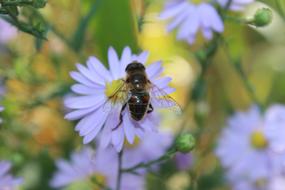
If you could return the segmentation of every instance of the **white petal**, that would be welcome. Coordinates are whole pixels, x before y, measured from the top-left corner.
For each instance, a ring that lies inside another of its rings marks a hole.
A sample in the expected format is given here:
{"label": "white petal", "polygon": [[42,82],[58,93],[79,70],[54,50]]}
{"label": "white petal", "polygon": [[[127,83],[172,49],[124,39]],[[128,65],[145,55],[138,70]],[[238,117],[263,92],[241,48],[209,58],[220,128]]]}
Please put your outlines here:
{"label": "white petal", "polygon": [[[73,79],[82,84],[90,87],[96,87],[99,85],[97,84],[96,84],[92,81],[87,78],[81,74],[82,73],[72,71],[71,73],[70,71],[70,75]],[[98,84],[102,86],[104,85]]]}
{"label": "white petal", "polygon": [[160,15],[160,19],[167,19],[172,17],[176,15],[184,10],[185,11],[184,9],[188,8],[189,3],[186,1],[183,2],[178,4],[170,7],[163,11]]}
{"label": "white petal", "polygon": [[76,64],[77,69],[79,70],[81,74],[82,74],[87,78],[93,82],[97,84],[99,84],[104,85],[105,83],[105,81],[100,77],[95,74],[97,73],[93,73],[88,69],[84,66],[80,64]]}
{"label": "white petal", "polygon": [[102,108],[95,111],[89,115],[80,120],[80,121],[77,125],[75,130],[78,131],[79,131],[80,136],[84,136],[94,130],[92,129],[98,128],[98,127],[101,122],[101,120],[105,118],[104,116],[109,113],[102,112]]}
{"label": "white petal", "polygon": [[102,132],[101,136],[102,135],[100,143],[100,148],[104,149],[108,147],[107,146],[110,144],[112,137],[112,129],[110,124],[106,124],[109,122],[111,122],[111,119],[107,119],[109,120],[106,120],[106,123],[102,131]]}
{"label": "white petal", "polygon": [[123,74],[125,71],[125,69],[130,62],[131,64],[132,59],[131,61],[132,54],[131,56],[131,51],[130,46],[129,48],[128,46],[124,48],[122,54],[121,60],[120,61]]}
{"label": "white petal", "polygon": [[196,7],[192,6],[190,7],[192,8],[186,11],[189,11],[189,15],[187,19],[184,22],[179,29],[177,36],[178,39],[188,39],[186,38],[190,35],[195,35],[198,31],[200,23],[199,20],[199,15]]}
{"label": "white petal", "polygon": [[196,34],[192,34],[194,35],[189,35],[186,40],[188,43],[192,45],[192,43],[193,45],[196,39]]}
{"label": "white petal", "polygon": [[94,125],[97,124],[96,128],[95,126],[94,128],[91,132],[84,137],[83,142],[85,144],[89,143],[95,138],[102,128],[105,122],[108,115],[108,113],[103,114],[100,118],[97,118],[98,121],[95,123],[94,124]]}
{"label": "white petal", "polygon": [[153,132],[153,127],[154,129],[153,123],[148,119],[150,118],[146,117],[141,121],[140,120],[139,124],[144,130],[148,131]]}
{"label": "white petal", "polygon": [[68,174],[69,173],[73,173],[74,171],[70,164],[63,160],[58,160],[56,164],[59,169],[59,170],[63,171],[63,172]]}
{"label": "white petal", "polygon": [[109,144],[112,139],[112,130],[119,122],[120,109],[118,108],[114,108],[109,114],[108,118],[105,124],[104,128],[102,132],[102,136],[100,145],[102,148],[106,148]]}
{"label": "white petal", "polygon": [[82,109],[74,111],[71,112],[66,115],[65,116],[64,118],[68,120],[75,120],[79,119],[88,114],[97,109],[96,107],[94,108],[95,107],[90,107],[92,108]]}
{"label": "white petal", "polygon": [[64,105],[68,108],[74,109],[89,108],[91,107],[96,108],[104,104],[106,100],[106,98],[104,94],[102,95],[94,95],[84,96],[72,97],[66,98],[65,102],[64,100]]}
{"label": "white petal", "polygon": [[176,17],[175,18],[168,26],[167,24],[167,31],[169,32],[173,30],[174,28],[179,27],[177,26],[183,22],[181,21],[183,21],[188,17],[189,13],[188,11],[183,11],[185,12],[182,12]]}
{"label": "white petal", "polygon": [[137,56],[137,61],[143,64],[145,64],[146,60],[147,61],[149,54],[149,52],[147,51],[145,51],[143,52]]}
{"label": "white petal", "polygon": [[95,87],[90,87],[80,84],[74,84],[76,85],[72,85],[72,88],[71,86],[72,91],[78,94],[89,95],[96,95],[103,94],[105,90],[105,87],[97,85],[99,86]]}
{"label": "white petal", "polygon": [[121,73],[120,62],[117,54],[114,48],[112,47],[111,46],[108,50],[108,60],[110,68],[111,74],[112,72],[113,79],[119,79],[121,77]]}
{"label": "white petal", "polygon": [[89,58],[87,62],[88,68],[98,75],[99,76],[104,80],[109,82],[112,81],[111,73],[107,70],[103,64],[95,57],[89,57]]}
{"label": "white petal", "polygon": [[213,37],[213,33],[211,29],[205,28],[201,31],[203,32],[203,35],[207,40],[211,40]]}
{"label": "white petal", "polygon": [[[211,28],[217,32],[223,32],[224,28],[224,26],[221,18],[217,11],[213,6],[209,4],[204,3],[202,4],[201,4],[198,10],[199,10],[199,14],[203,15],[204,18],[202,19],[204,20],[203,23],[205,27],[207,22],[206,19],[208,19],[208,24],[210,24]],[[208,29],[208,26],[207,27]]]}
{"label": "white petal", "polygon": [[112,131],[112,143],[115,148],[117,152],[121,151],[122,148],[124,143],[124,131],[122,126],[121,126],[116,129],[117,130]]}
{"label": "white petal", "polygon": [[5,161],[1,161],[3,162],[0,162],[1,169],[0,172],[0,177],[4,175],[5,173],[9,171],[11,167],[11,163]]}
{"label": "white petal", "polygon": [[134,126],[130,119],[130,115],[127,113],[125,113],[123,119],[124,119],[123,124],[124,131],[127,139],[130,144],[133,144],[134,143],[135,135]]}
{"label": "white petal", "polygon": [[160,61],[153,63],[149,65],[146,69],[146,72],[149,79],[151,80],[158,76],[162,73],[163,69],[162,66],[162,62]]}
{"label": "white petal", "polygon": [[168,85],[172,79],[173,78],[167,77],[161,77],[163,78],[156,79],[152,81],[158,88],[162,89],[168,86]]}

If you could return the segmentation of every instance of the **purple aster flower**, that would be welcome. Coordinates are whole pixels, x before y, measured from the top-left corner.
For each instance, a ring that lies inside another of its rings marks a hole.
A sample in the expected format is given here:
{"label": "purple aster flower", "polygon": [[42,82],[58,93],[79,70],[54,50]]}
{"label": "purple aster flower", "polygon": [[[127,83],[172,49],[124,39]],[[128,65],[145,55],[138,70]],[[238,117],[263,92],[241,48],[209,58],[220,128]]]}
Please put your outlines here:
{"label": "purple aster flower", "polygon": [[267,189],[272,190],[283,190],[285,186],[285,176],[278,176],[274,177],[271,181],[269,185],[269,188]]}
{"label": "purple aster flower", "polygon": [[236,179],[238,180],[232,180],[232,189],[235,190],[260,190],[262,189],[258,189],[258,187],[250,181],[248,180],[240,180]]}
{"label": "purple aster flower", "polygon": [[[139,55],[132,55],[130,47],[125,47],[120,60],[113,47],[108,49],[108,61],[110,70],[107,70],[101,62],[95,57],[90,57],[87,62],[87,67],[80,64],[76,65],[79,72],[71,72],[71,77],[79,83],[72,86],[72,91],[79,96],[68,98],[65,102],[65,107],[74,110],[64,117],[69,120],[74,120],[81,119],[79,123],[77,124],[76,129],[83,138],[83,143],[86,144],[91,142],[98,134],[102,130],[101,146],[106,147],[111,144],[115,147],[117,151],[121,150],[124,144],[125,139],[131,144],[133,144],[136,136],[142,138],[146,130],[147,131],[153,131],[158,123],[158,118],[156,117],[154,112],[148,114],[140,121],[134,121],[130,116],[128,108],[122,113],[123,117],[123,123],[118,127],[116,127],[119,123],[120,112],[123,104],[118,103],[112,106],[112,102],[108,102],[108,97],[114,94],[126,76],[125,69],[127,65],[133,61],[137,61],[143,64],[146,62],[148,56],[148,52],[144,52]],[[158,61],[146,66],[146,73],[149,80],[166,93],[170,93],[175,90],[167,86],[171,79],[168,77],[159,77],[163,70],[161,61]],[[149,93],[151,94],[151,103],[155,109],[162,105],[158,104],[152,97],[159,95],[154,91]],[[108,107],[112,107],[112,109],[107,109]]]}
{"label": "purple aster flower", "polygon": [[0,29],[1,27],[0,34],[0,44],[2,44],[6,43],[10,40],[15,37],[17,33],[17,29],[7,22],[5,20],[1,19],[0,20]]}
{"label": "purple aster flower", "polygon": [[285,176],[280,176],[273,176],[269,179],[266,180],[268,181],[262,181],[262,180],[255,183],[250,182],[252,181],[246,180],[234,180],[233,185],[233,190],[284,190],[285,184]]}
{"label": "purple aster flower", "polygon": [[0,190],[13,190],[17,188],[22,182],[22,179],[13,177],[10,173],[9,175],[9,171],[11,168],[11,163],[7,161],[0,161]]}
{"label": "purple aster flower", "polygon": [[[227,170],[227,176],[229,180],[233,185],[235,190],[260,190],[267,189],[274,177],[275,176],[283,175],[284,167],[285,149],[282,153],[283,148],[283,144],[279,145],[279,143],[283,143],[282,139],[284,134],[282,130],[282,119],[284,111],[284,107],[280,106],[272,106],[262,115],[257,107],[253,107],[247,112],[241,112],[237,113],[229,119],[227,128],[223,131],[216,150],[216,154],[220,159],[222,164]],[[277,132],[277,128],[281,131]],[[285,126],[283,123],[283,129]]]}
{"label": "purple aster flower", "polygon": [[216,0],[216,2],[217,2],[223,7],[229,6],[228,5],[228,3],[230,3],[229,8],[230,10],[237,11],[241,10],[246,6],[251,3],[255,1],[253,0],[231,0],[231,3],[230,0]]}
{"label": "purple aster flower", "polygon": [[265,116],[265,121],[264,121],[266,126],[265,129],[267,137],[271,143],[270,144],[272,150],[276,152],[285,152],[285,106],[281,105],[273,105],[266,111]]}
{"label": "purple aster flower", "polygon": [[[51,181],[51,186],[57,188],[66,186],[78,181],[86,180],[92,184],[92,177],[94,177],[103,185],[114,189],[116,185],[118,166],[118,154],[113,148],[110,147],[106,148],[98,148],[96,152],[89,148],[84,148],[82,151],[72,154],[71,161],[70,163],[66,161],[60,160],[57,163],[58,170]],[[128,146],[124,149],[122,161],[122,168],[128,168],[142,162],[146,162],[150,160],[158,158],[164,154],[166,150],[170,145],[172,140],[172,136],[167,134],[147,133],[143,141],[137,141],[134,145]],[[145,174],[144,176],[145,171],[140,170],[140,175],[135,175],[128,173],[123,173],[121,185],[121,189],[128,190],[143,190],[145,184],[144,180]]]}
{"label": "purple aster flower", "polygon": [[252,107],[250,111],[243,113],[241,112],[236,114],[228,120],[228,128],[225,128],[219,140],[218,148],[216,152],[222,163],[225,167],[230,169],[231,175],[238,176],[246,176],[254,180],[261,178],[267,178],[270,174],[270,170],[268,166],[268,154],[267,141],[264,134],[264,126],[262,122],[262,118],[260,113],[257,107]]}
{"label": "purple aster flower", "polygon": [[195,43],[196,36],[199,31],[201,31],[203,35],[207,40],[211,40],[214,32],[222,33],[224,31],[224,27],[223,22],[220,16],[217,11],[212,4],[204,2],[197,4],[191,2],[187,0],[171,0],[165,5],[165,10],[161,13],[160,18],[163,19],[169,19],[173,20],[167,25],[167,31],[171,31],[176,28],[178,29],[177,36],[177,40],[184,40],[191,44]]}

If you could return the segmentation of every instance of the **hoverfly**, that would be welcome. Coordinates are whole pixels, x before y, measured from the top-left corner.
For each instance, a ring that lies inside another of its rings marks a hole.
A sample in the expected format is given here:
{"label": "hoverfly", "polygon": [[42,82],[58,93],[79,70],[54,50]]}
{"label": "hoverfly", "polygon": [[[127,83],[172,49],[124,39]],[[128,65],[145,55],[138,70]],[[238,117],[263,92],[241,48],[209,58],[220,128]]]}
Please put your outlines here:
{"label": "hoverfly", "polygon": [[130,113],[131,118],[136,121],[142,120],[146,114],[153,112],[154,108],[152,104],[154,104],[158,107],[166,107],[170,108],[170,107],[178,113],[180,113],[181,109],[174,99],[170,97],[167,93],[160,89],[148,79],[145,69],[145,67],[143,64],[136,61],[133,61],[125,67],[126,79],[122,79],[123,83],[115,92],[115,93],[110,96],[107,101],[114,103],[112,104],[121,103],[122,107],[120,113],[119,122],[113,130],[117,129],[121,125],[123,121],[123,113],[127,107]]}

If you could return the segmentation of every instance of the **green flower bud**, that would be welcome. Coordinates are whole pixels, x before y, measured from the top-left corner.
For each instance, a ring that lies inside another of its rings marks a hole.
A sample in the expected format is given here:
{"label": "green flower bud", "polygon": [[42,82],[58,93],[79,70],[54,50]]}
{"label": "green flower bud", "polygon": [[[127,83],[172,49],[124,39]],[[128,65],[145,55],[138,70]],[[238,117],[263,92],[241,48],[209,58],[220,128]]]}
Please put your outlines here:
{"label": "green flower bud", "polygon": [[191,134],[187,133],[188,134],[183,134],[178,137],[175,143],[175,147],[177,151],[184,153],[187,153],[194,149],[196,143],[195,139]]}
{"label": "green flower bud", "polygon": [[262,9],[258,9],[255,14],[253,20],[249,23],[253,25],[254,25],[258,27],[262,27],[267,25],[271,23],[272,19],[272,11],[268,8],[260,8]]}

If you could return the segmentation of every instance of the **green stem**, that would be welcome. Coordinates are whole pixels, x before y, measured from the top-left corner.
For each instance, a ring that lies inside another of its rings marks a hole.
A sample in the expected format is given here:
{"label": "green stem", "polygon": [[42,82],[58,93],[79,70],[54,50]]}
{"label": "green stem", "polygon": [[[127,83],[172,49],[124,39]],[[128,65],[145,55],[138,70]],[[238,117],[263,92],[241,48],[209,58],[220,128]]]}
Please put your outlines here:
{"label": "green stem", "polygon": [[123,172],[133,173],[136,170],[142,168],[148,168],[155,164],[156,164],[166,161],[170,159],[175,155],[176,151],[175,149],[171,149],[162,156],[157,159],[150,161],[146,163],[140,163],[132,167],[120,170]]}
{"label": "green stem", "polygon": [[229,49],[225,41],[223,39],[224,45],[224,50],[229,61],[229,64],[230,62],[232,66],[233,65],[237,73],[240,77],[243,83],[243,84],[249,95],[252,100],[256,104],[263,110],[264,107],[262,103],[259,101],[254,88],[250,82],[247,76],[242,67],[241,61],[240,60],[236,60],[236,62],[231,56],[228,49]]}
{"label": "green stem", "polygon": [[249,21],[246,20],[241,18],[236,17],[229,15],[224,15],[223,19],[224,18],[226,20],[232,21],[238,24],[248,24]]}
{"label": "green stem", "polygon": [[50,29],[63,43],[67,45],[67,47],[71,47],[70,48],[74,45],[70,42],[70,40],[66,38],[64,34],[63,34],[53,25],[49,24]]}
{"label": "green stem", "polygon": [[87,14],[87,15],[82,18],[81,19],[78,25],[77,29],[74,33],[71,42],[71,47],[72,47],[75,52],[76,50],[76,52],[80,50],[83,44],[85,38],[85,34],[89,24],[94,15],[96,14],[102,2],[102,0],[96,0],[94,4],[92,6]]}

